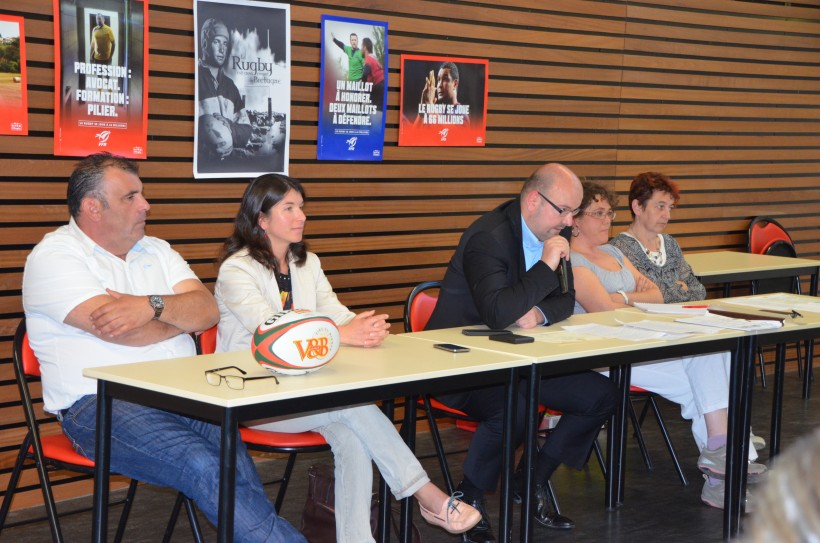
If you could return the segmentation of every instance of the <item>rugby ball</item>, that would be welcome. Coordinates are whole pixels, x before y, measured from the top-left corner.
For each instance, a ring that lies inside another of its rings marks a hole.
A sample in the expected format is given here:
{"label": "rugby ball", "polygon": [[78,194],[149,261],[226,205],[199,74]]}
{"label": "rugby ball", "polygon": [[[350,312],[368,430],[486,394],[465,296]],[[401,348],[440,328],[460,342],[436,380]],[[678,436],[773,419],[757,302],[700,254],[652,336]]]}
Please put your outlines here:
{"label": "rugby ball", "polygon": [[292,310],[275,314],[260,324],[253,335],[251,348],[254,358],[260,365],[273,372],[294,375],[304,374],[317,370],[329,362],[335,356],[340,344],[340,334],[337,326],[330,318],[305,310]]}

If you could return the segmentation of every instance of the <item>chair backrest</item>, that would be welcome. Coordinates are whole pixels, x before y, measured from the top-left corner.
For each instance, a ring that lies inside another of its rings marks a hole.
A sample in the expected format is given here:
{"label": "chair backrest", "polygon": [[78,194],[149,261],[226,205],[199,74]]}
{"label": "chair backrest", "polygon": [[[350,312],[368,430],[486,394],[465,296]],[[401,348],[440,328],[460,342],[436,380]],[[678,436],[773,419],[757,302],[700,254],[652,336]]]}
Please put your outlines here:
{"label": "chair backrest", "polygon": [[[784,227],[775,220],[768,217],[761,216],[753,218],[749,226],[747,247],[750,253],[796,258],[797,254],[793,241]],[[754,294],[761,294],[781,292],[795,292],[800,293],[799,277],[784,277],[753,281],[752,289]]]}
{"label": "chair backrest", "polygon": [[37,418],[33,406],[33,399],[29,384],[29,378],[36,378],[40,376],[39,362],[30,346],[26,330],[26,321],[23,317],[16,330],[13,345],[12,360],[16,379],[20,393],[22,404],[28,427],[35,440],[39,442],[39,435]]}
{"label": "chair backrest", "polygon": [[30,345],[26,331],[25,318],[19,324],[15,334],[13,352],[13,356],[16,357],[20,368],[24,375],[32,377],[40,377],[40,369],[39,362]]}
{"label": "chair backrest", "polygon": [[217,327],[215,324],[214,326],[200,333],[196,339],[197,350],[198,354],[212,354],[215,352],[217,336]]}
{"label": "chair backrest", "polygon": [[438,299],[438,290],[441,285],[441,281],[428,281],[420,284],[413,289],[407,299],[404,312],[404,324],[405,332],[423,331],[434,309]]}
{"label": "chair backrest", "polygon": [[[774,219],[763,216],[759,216],[752,219],[748,228],[748,235],[747,248],[748,252],[756,254],[771,254],[766,251],[774,244],[779,241],[792,246],[794,249],[794,243],[785,228]],[[795,250],[793,256],[797,256]]]}

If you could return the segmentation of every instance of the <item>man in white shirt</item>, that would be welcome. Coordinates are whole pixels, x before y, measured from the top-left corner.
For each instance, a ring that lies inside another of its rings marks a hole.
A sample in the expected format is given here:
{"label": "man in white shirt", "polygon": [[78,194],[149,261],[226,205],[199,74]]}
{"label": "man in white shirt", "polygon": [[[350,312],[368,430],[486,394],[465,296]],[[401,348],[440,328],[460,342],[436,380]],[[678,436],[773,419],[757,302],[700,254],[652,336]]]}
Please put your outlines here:
{"label": "man in white shirt", "polygon": [[[46,235],[28,257],[23,278],[23,300],[30,343],[41,364],[44,407],[62,420],[62,428],[78,452],[93,459],[95,450],[96,382],[81,375],[85,367],[195,355],[195,349],[189,333],[209,328],[218,321],[218,311],[213,297],[170,244],[144,234],[149,208],[135,162],[106,153],[92,155],[78,163],[68,182],[69,223]],[[219,426],[122,401],[112,402],[111,469],[144,482],[176,488],[193,499],[212,523],[217,521],[220,430]],[[286,520],[279,518],[266,495],[250,458],[240,440],[238,444],[234,539],[246,542],[274,542],[305,541]]]}

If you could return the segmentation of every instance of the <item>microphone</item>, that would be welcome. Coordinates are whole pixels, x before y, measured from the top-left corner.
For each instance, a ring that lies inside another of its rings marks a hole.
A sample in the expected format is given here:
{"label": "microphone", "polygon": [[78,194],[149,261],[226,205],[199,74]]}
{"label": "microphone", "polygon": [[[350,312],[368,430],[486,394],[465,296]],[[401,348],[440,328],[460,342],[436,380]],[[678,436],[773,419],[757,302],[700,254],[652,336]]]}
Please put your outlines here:
{"label": "microphone", "polygon": [[568,276],[566,260],[567,259],[561,258],[559,262],[558,273],[562,295],[568,293]]}

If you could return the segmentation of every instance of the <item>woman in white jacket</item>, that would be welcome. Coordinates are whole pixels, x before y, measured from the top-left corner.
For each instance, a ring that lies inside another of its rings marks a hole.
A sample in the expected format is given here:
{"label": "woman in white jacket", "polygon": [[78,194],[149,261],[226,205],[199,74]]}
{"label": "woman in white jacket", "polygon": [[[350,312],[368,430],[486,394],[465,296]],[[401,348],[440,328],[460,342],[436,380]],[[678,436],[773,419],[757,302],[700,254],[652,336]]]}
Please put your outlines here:
{"label": "woman in white jacket", "polygon": [[[322,270],[318,257],[307,250],[302,238],[306,217],[302,209],[306,195],[298,180],[280,174],[266,174],[255,179],[247,187],[236,218],[233,233],[225,242],[215,292],[220,312],[216,351],[249,350],[253,333],[260,324],[273,314],[290,309],[307,309],[329,317],[339,326],[342,345],[377,348],[388,334],[387,315],[368,311],[355,315],[339,302]],[[432,483],[416,458],[401,439],[391,421],[373,404],[253,422],[253,428],[282,432],[318,431],[328,441],[334,454],[337,541],[356,543],[373,541],[370,526],[370,504],[372,489],[372,460],[376,464],[398,500],[413,495],[419,502],[421,514],[426,521],[453,533],[465,532],[480,520],[480,513],[454,496],[449,497]]]}

